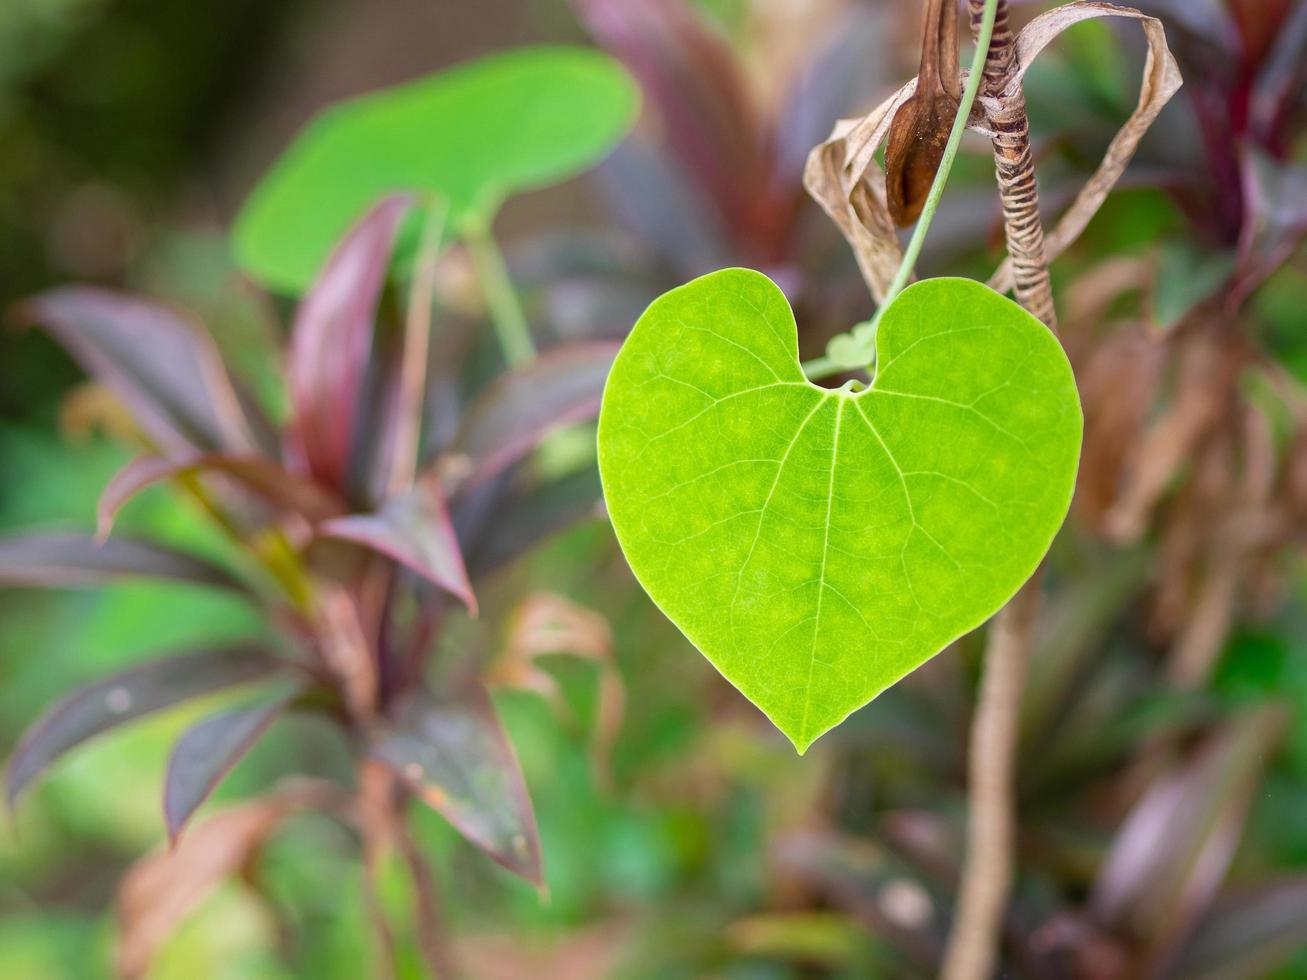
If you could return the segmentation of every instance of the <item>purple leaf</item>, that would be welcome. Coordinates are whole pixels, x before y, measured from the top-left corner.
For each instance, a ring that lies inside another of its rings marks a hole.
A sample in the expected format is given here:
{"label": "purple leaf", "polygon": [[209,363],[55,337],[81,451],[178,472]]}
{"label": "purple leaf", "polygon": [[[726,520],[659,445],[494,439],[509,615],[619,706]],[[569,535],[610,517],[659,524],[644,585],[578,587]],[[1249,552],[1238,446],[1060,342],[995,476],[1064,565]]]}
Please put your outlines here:
{"label": "purple leaf", "polygon": [[880,11],[875,15],[863,8],[852,8],[840,15],[795,83],[775,125],[778,176],[798,186],[809,151],[827,138],[836,120],[850,113],[857,103],[877,88],[891,81],[887,68],[892,62],[889,39],[893,36],[886,16]]}
{"label": "purple leaf", "polygon": [[690,181],[660,147],[648,145],[637,136],[621,143],[596,170],[596,175],[617,218],[639,239],[657,252],[658,256],[685,275],[698,275],[729,264],[733,253],[724,224],[726,217],[717,210],[716,203]]}
{"label": "purple leaf", "polygon": [[82,587],[100,584],[122,578],[143,577],[195,583],[247,593],[246,587],[221,568],[194,556],[143,540],[121,537],[101,542],[91,536],[71,533],[43,533],[0,538],[0,586]]}
{"label": "purple leaf", "polygon": [[393,724],[371,745],[371,755],[391,768],[419,798],[443,815],[465,837],[505,867],[539,885],[543,881],[539,842],[535,819],[519,764],[485,689],[478,683],[472,683],[442,700],[425,691],[414,691],[396,705]]}
{"label": "purple leaf", "polygon": [[359,397],[368,368],[376,310],[399,227],[413,200],[405,194],[385,198],[372,208],[337,246],[315,284],[299,306],[294,323],[288,369],[293,416],[289,436],[291,459],[299,466],[330,487],[344,487],[359,413]]}
{"label": "purple leaf", "polygon": [[21,320],[42,325],[78,361],[86,372],[110,388],[128,407],[147,434],[169,455],[201,449],[253,452],[265,449],[270,427],[247,396],[238,391],[226,371],[210,338],[180,313],[164,306],[93,287],[63,287],[25,301],[16,311]]}
{"label": "purple leaf", "polygon": [[747,224],[765,168],[760,152],[762,142],[758,117],[745,77],[726,38],[707,24],[684,0],[648,0],[639,4],[623,0],[572,0],[579,16],[598,42],[621,60],[639,81],[647,99],[658,114],[666,140],[683,174],[700,182],[705,197],[718,205],[731,228]]}
{"label": "purple leaf", "polygon": [[167,479],[210,473],[225,476],[256,497],[280,509],[300,515],[312,523],[339,514],[344,507],[331,493],[312,481],[288,472],[277,462],[263,456],[235,456],[220,454],[198,454],[173,459],[156,456],[141,456],[131,461],[116,473],[102,492],[97,509],[97,534],[102,538],[108,535],[120,509],[141,490]]}
{"label": "purple leaf", "polygon": [[478,490],[461,502],[456,517],[460,541],[464,541],[470,574],[478,578],[515,559],[545,539],[578,521],[599,516],[601,492],[597,473],[592,467],[582,471],[542,483],[497,487],[486,485],[484,499]]}
{"label": "purple leaf", "polygon": [[1276,706],[1264,706],[1239,717],[1209,738],[1186,765],[1163,774],[1145,793],[1126,818],[1101,869],[1090,903],[1095,918],[1103,925],[1126,932],[1145,942],[1186,934],[1206,909],[1222,882],[1239,841],[1246,815],[1267,757],[1282,730],[1283,714]]}
{"label": "purple leaf", "polygon": [[1287,260],[1307,234],[1307,167],[1279,161],[1250,145],[1245,147],[1241,159],[1245,214],[1239,245],[1239,283],[1235,288],[1237,303]]}
{"label": "purple leaf", "polygon": [[1164,976],[1176,980],[1216,980],[1220,978],[1266,976],[1272,974],[1284,959],[1300,948],[1307,933],[1307,875],[1297,875],[1232,894],[1219,900],[1194,930],[1194,937]]}
{"label": "purple leaf", "polygon": [[320,534],[353,542],[372,549],[404,565],[460,598],[475,616],[477,606],[457,538],[447,512],[442,491],[434,480],[427,479],[419,482],[409,493],[387,500],[378,513],[349,515],[325,521],[319,528]]}
{"label": "purple leaf", "polygon": [[284,669],[286,665],[257,647],[244,646],[197,651],[144,663],[84,687],[52,707],[29,728],[11,757],[5,780],[7,799],[12,807],[22,790],[65,752],[99,734],[162,709],[217,690],[264,678]]}
{"label": "purple leaf", "polygon": [[207,718],[187,730],[175,744],[169,759],[164,789],[163,806],[166,825],[170,840],[175,844],[185,824],[226,775],[246,754],[303,689],[297,684],[273,701],[223,712]]}
{"label": "purple leaf", "polygon": [[615,343],[591,342],[553,349],[522,368],[503,375],[482,392],[471,405],[450,451],[467,457],[470,468],[460,485],[460,490],[475,486],[494,476],[529,452],[547,433],[557,428],[596,417],[606,378],[619,345]]}
{"label": "purple leaf", "polygon": [[1307,3],[1298,2],[1289,13],[1263,63],[1252,93],[1250,114],[1255,133],[1263,143],[1273,146],[1284,139],[1284,130],[1289,129],[1294,108],[1301,108],[1307,97]]}

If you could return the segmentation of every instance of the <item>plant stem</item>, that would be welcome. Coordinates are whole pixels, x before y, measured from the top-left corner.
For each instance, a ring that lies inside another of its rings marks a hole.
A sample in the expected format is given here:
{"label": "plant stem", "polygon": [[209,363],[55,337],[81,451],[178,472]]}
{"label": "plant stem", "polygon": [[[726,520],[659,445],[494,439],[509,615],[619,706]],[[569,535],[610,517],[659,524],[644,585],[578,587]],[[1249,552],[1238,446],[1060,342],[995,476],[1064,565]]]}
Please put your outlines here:
{"label": "plant stem", "polygon": [[[1041,574],[1037,571],[993,621],[985,654],[984,673],[970,735],[967,844],[954,917],[940,976],[946,980],[988,980],[998,960],[1002,928],[1012,884],[1016,810],[1015,789],[1017,728],[1029,646],[1038,605]],[[1056,334],[1056,320],[1048,274],[1024,96],[1013,82],[1017,66],[1013,38],[1007,23],[1007,0],[976,0],[969,0],[972,25],[986,42],[977,48],[986,52],[985,73],[988,127],[992,130],[997,177],[1003,204],[1006,238],[1014,262],[1017,300]]]}
{"label": "plant stem", "polygon": [[821,356],[801,363],[801,368],[805,376],[811,380],[818,380],[844,370],[830,358],[825,356]]}
{"label": "plant stem", "polygon": [[529,326],[518,296],[509,276],[505,262],[487,222],[474,225],[464,234],[502,352],[509,367],[521,366],[533,360],[536,353]]}
{"label": "plant stem", "polygon": [[943,980],[987,980],[994,975],[1002,926],[1011,885],[1016,820],[1014,799],[1015,757],[1020,701],[1032,628],[1039,601],[1038,572],[996,616],[990,628],[979,696],[971,727],[968,760],[968,816],[966,852],[958,890],[955,915],[940,975]]}
{"label": "plant stem", "polygon": [[[930,226],[936,212],[967,126],[968,120],[983,78],[989,44],[997,14],[999,0],[984,0],[984,11],[978,28],[976,49],[955,119],[938,168],[920,215],[896,273],[873,319],[877,324],[881,316],[910,280]],[[802,363],[802,369],[807,379],[815,381],[845,369],[828,357],[822,356]],[[868,364],[868,372],[874,371],[874,365]]]}
{"label": "plant stem", "polygon": [[414,268],[406,317],[405,334],[392,451],[390,489],[392,495],[403,493],[413,486],[418,461],[423,407],[425,398],[436,269],[448,209],[444,202],[432,198],[427,204],[421,244]]}
{"label": "plant stem", "polygon": [[[1056,333],[1056,321],[1049,274],[1024,94],[1019,83],[1014,84],[1018,67],[1014,40],[1008,24],[1006,0],[1000,1],[984,68],[984,93],[991,97],[985,104],[987,127],[993,134],[992,142],[1003,209],[1006,241],[1013,268],[1014,293],[1018,302]],[[972,26],[978,31],[983,30],[981,0],[969,0]]]}
{"label": "plant stem", "polygon": [[999,0],[985,0],[984,11],[976,38],[977,45],[959,107],[937,172],[897,272],[876,315],[877,320],[909,282],[930,225],[936,212],[968,122],[971,110],[979,91],[996,16]]}

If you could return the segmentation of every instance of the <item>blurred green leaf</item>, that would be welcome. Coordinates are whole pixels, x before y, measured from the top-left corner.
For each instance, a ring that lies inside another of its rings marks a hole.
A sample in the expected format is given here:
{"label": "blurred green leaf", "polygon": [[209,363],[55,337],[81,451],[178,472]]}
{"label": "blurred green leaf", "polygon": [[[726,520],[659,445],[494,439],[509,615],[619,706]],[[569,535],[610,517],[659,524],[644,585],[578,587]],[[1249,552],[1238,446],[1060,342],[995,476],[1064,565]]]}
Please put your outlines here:
{"label": "blurred green leaf", "polygon": [[632,125],[638,102],[636,85],[616,63],[596,52],[580,48],[542,47],[503,52],[429,77],[332,107],[311,122],[254,191],[238,218],[233,238],[240,264],[272,288],[291,293],[302,291],[318,272],[332,245],[375,198],[398,191],[432,191],[448,204],[450,225],[456,230],[473,223],[487,224],[504,198],[518,191],[543,186],[576,174],[604,156]]}
{"label": "blurred green leaf", "polygon": [[1229,278],[1235,267],[1234,253],[1220,251],[1214,252],[1187,241],[1169,241],[1160,248],[1156,282],[1153,298],[1152,317],[1155,324],[1163,330],[1171,330],[1198,306],[1227,288]]}

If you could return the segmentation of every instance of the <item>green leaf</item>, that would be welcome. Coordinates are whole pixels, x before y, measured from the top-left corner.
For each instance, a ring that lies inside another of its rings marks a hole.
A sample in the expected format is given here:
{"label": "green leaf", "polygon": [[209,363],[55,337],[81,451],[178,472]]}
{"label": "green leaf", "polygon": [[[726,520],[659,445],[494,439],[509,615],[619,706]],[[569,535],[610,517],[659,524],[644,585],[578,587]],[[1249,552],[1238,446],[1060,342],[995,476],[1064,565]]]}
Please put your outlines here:
{"label": "green leaf", "polygon": [[600,53],[582,48],[540,47],[506,52],[332,107],[311,122],[258,185],[237,219],[234,243],[239,263],[271,288],[300,293],[319,271],[333,244],[378,196],[397,191],[432,191],[449,205],[448,222],[454,231],[491,218],[502,201],[514,192],[544,186],[577,174],[604,157],[632,126],[638,104],[638,88],[618,64]]}
{"label": "green leaf", "polygon": [[702,277],[661,297],[643,314],[617,357],[605,391],[599,426],[599,462],[608,509],[620,543],[637,578],[656,603],[722,673],[769,716],[801,751],[852,712],[998,610],[1034,571],[1064,519],[1074,487],[1083,421],[1071,368],[1053,334],[1017,305],[969,279],[935,279],[905,289],[879,322],[876,381],[865,391],[823,389],[806,380],[798,363],[795,321],[781,290],[759,272],[731,268]]}

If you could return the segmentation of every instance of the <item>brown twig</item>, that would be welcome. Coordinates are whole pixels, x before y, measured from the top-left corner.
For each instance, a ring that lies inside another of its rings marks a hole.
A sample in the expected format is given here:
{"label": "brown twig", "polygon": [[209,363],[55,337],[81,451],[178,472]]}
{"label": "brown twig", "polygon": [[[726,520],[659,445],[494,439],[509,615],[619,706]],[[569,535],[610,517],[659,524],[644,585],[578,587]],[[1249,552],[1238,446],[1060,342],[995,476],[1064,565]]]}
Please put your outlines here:
{"label": "brown twig", "polygon": [[[1002,925],[1013,878],[1015,824],[1015,757],[1019,711],[1031,631],[1039,603],[1038,572],[997,615],[991,625],[977,707],[972,721],[968,766],[969,813],[966,854],[959,885],[956,910],[940,976],[947,980],[984,980],[992,975],[997,962]],[[1024,96],[1014,79],[1017,66],[1005,0],[998,0],[994,31],[987,57],[981,99],[993,137],[994,153],[1018,301],[1056,333],[1056,320],[1046,259]],[[984,9],[984,0],[969,0],[973,31],[978,27]]]}
{"label": "brown twig", "polygon": [[[1056,332],[1056,319],[1050,282],[1024,93],[1017,78],[1018,65],[1013,35],[1009,26],[1006,0],[999,0],[992,38],[987,56],[980,101],[985,113],[987,127],[993,134],[992,140],[1004,216],[1006,240],[1012,263],[1015,294],[1018,302]],[[973,32],[978,29],[984,8],[984,0],[968,0]]]}
{"label": "brown twig", "polygon": [[1015,825],[1015,756],[1020,702],[1032,627],[1039,604],[1039,576],[1038,572],[996,616],[990,628],[978,701],[971,727],[968,763],[968,820],[966,854],[958,891],[955,914],[940,976],[946,980],[985,980],[992,975],[998,956],[999,940],[1013,873]]}

